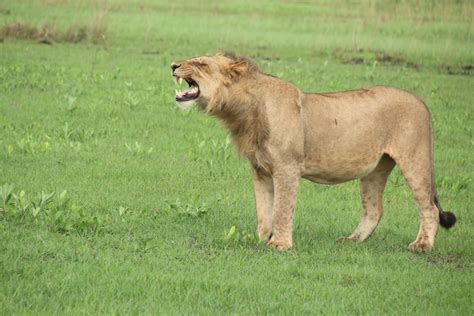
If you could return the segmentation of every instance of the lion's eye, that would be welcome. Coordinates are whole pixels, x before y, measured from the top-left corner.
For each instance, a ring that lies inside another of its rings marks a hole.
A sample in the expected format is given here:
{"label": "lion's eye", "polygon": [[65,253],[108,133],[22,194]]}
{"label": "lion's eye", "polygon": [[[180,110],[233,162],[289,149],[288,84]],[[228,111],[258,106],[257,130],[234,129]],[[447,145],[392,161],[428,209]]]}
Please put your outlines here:
{"label": "lion's eye", "polygon": [[197,67],[202,68],[200,69],[204,69],[208,68],[208,64],[207,64],[203,62],[197,61],[193,63],[195,64],[194,65]]}

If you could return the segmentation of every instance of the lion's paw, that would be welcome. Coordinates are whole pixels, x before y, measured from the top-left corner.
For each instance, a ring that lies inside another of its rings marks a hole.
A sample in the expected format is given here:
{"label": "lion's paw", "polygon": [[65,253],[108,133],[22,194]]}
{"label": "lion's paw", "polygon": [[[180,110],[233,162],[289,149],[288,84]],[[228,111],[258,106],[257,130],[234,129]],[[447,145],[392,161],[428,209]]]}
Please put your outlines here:
{"label": "lion's paw", "polygon": [[292,247],[292,243],[291,240],[280,240],[274,239],[273,237],[268,241],[267,245],[270,247],[275,248],[280,250],[284,250],[288,249]]}
{"label": "lion's paw", "polygon": [[432,244],[431,244],[427,242],[417,241],[413,241],[408,247],[409,250],[413,252],[420,251],[430,250],[432,248]]}

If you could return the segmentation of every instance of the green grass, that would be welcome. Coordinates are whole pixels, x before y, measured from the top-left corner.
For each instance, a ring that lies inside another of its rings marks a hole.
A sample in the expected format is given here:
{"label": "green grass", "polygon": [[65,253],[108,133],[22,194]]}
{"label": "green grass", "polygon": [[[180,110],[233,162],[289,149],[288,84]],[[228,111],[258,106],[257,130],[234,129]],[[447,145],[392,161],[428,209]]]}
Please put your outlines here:
{"label": "green grass", "polygon": [[[77,44],[62,41],[47,45],[37,43],[38,39],[4,38],[0,45],[0,185],[4,183],[0,207],[0,314],[413,314],[472,315],[474,244],[472,209],[473,195],[473,126],[474,82],[473,5],[468,1],[377,1],[358,4],[334,1],[210,1],[85,1],[36,0],[0,2],[0,26],[21,22],[40,27],[46,24],[63,33],[75,25],[100,26],[105,30],[105,41],[98,44],[87,40]],[[418,213],[410,192],[398,169],[391,175],[385,196],[385,215],[374,235],[365,243],[339,244],[334,239],[351,232],[359,220],[360,206],[357,181],[333,187],[302,181],[295,218],[294,249],[282,253],[257,243],[253,191],[247,162],[238,157],[220,123],[194,110],[182,113],[174,104],[174,86],[168,66],[175,60],[228,49],[252,57],[264,70],[296,84],[305,91],[332,91],[383,84],[410,90],[424,99],[431,109],[435,128],[435,162],[438,191],[444,208],[455,211],[459,221],[450,231],[440,229],[433,251],[413,254],[406,250],[418,231]],[[3,205],[8,192],[13,192],[7,206]],[[360,64],[346,64],[356,58]],[[48,201],[47,193],[57,193]]]}

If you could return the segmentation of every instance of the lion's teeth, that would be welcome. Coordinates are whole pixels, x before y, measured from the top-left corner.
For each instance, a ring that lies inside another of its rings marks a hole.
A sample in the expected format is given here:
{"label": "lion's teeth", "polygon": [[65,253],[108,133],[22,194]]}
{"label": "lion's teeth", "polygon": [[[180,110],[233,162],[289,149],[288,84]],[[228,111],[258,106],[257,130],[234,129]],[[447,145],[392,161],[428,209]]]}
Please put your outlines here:
{"label": "lion's teeth", "polygon": [[181,84],[183,80],[184,79],[180,78],[178,80],[178,84]]}

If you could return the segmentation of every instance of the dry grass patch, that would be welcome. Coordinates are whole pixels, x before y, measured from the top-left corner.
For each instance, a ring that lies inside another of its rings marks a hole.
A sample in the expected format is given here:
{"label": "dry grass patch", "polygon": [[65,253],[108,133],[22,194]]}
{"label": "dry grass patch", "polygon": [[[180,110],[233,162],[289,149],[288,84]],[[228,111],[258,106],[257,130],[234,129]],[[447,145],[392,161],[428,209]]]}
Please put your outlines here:
{"label": "dry grass patch", "polygon": [[50,23],[45,23],[42,25],[36,25],[26,22],[14,22],[3,25],[0,29],[0,38],[8,38],[34,40],[40,43],[51,44],[54,42],[65,42],[76,43],[83,42],[95,44],[105,43],[107,39],[107,32],[102,18],[97,18],[87,25],[73,25],[65,31],[61,31],[54,25]]}

